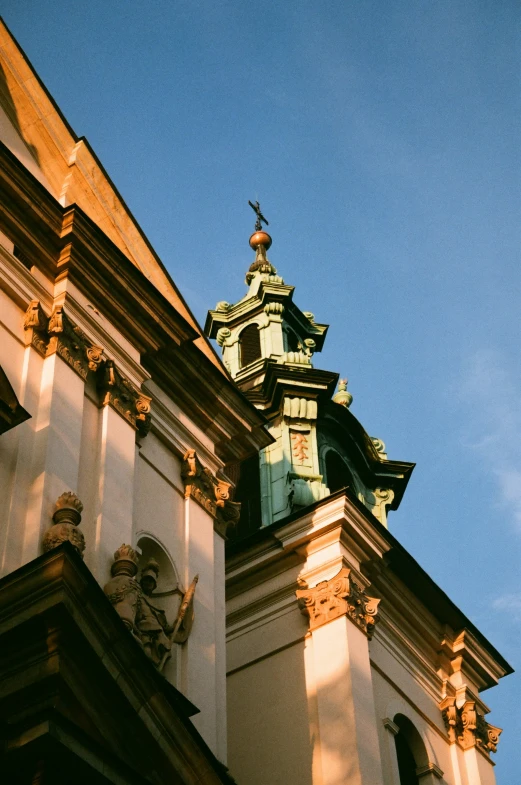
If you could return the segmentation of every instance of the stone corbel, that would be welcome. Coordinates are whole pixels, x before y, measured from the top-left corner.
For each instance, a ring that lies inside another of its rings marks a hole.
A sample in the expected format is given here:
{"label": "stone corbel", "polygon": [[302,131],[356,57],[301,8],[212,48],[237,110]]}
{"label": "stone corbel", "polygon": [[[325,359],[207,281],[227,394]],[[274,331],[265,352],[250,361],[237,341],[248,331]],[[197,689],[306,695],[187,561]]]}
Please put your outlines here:
{"label": "stone corbel", "polygon": [[85,333],[71,321],[64,311],[63,305],[58,305],[54,309],[49,320],[48,331],[50,337],[47,349],[47,356],[56,352],[84,381],[90,369],[96,372],[102,360],[103,349],[93,344]]}
{"label": "stone corbel", "polygon": [[184,455],[181,473],[185,487],[185,498],[192,498],[213,517],[215,530],[224,538],[229,525],[234,525],[238,522],[240,514],[240,504],[232,501],[230,497],[231,484],[214,476],[210,470],[202,465],[194,449],[190,449]]}
{"label": "stone corbel", "polygon": [[44,311],[39,300],[32,300],[27,308],[23,324],[28,344],[32,345],[39,354],[44,357],[46,356],[48,340],[48,335],[47,331],[49,320]]}
{"label": "stone corbel", "polygon": [[475,701],[467,700],[459,707],[455,697],[449,696],[442,701],[440,707],[450,743],[457,743],[464,750],[474,747],[478,748],[488,756],[492,752],[496,753],[499,740],[502,729],[488,723],[483,714],[479,711]]}
{"label": "stone corbel", "polygon": [[316,587],[311,588],[304,582],[296,592],[299,606],[304,615],[309,616],[309,626],[311,631],[341,616],[345,615],[349,618],[371,639],[376,624],[379,619],[378,612],[379,599],[369,597],[365,593],[350,576],[352,570],[344,567],[332,579],[319,582]]}
{"label": "stone corbel", "polygon": [[125,419],[141,436],[145,436],[150,429],[151,421],[150,409],[152,399],[141,392],[119,371],[113,360],[107,359],[102,364],[98,377],[98,388],[100,393],[102,406],[109,405]]}
{"label": "stone corbel", "polygon": [[27,310],[24,321],[24,329],[32,346],[44,357],[57,353],[84,381],[89,371],[97,371],[103,359],[103,350],[100,346],[94,345],[85,333],[69,319],[64,310],[63,305],[56,306],[50,317],[46,316],[38,300],[32,300]]}

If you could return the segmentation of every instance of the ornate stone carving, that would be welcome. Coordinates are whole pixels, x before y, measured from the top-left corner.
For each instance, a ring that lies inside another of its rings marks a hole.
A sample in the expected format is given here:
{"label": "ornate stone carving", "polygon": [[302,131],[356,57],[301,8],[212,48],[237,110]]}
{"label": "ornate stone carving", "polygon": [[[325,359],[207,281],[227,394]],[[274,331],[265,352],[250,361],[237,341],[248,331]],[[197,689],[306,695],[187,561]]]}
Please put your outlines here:
{"label": "ornate stone carving", "polygon": [[230,338],[231,334],[231,330],[226,327],[221,327],[217,333],[216,338],[218,345],[223,346],[226,341]]}
{"label": "ornate stone carving", "polygon": [[85,540],[82,532],[77,528],[81,521],[81,513],[83,509],[83,505],[74,492],[66,491],[57,500],[55,506],[55,511],[52,518],[53,522],[53,526],[45,532],[42,544],[43,551],[46,552],[56,547],[66,541],[70,542],[82,557],[85,549]]}
{"label": "ornate stone carving", "polygon": [[49,320],[42,308],[39,300],[32,300],[27,309],[24,320],[24,329],[30,337],[30,343],[42,356],[46,356],[48,339],[47,330]]}
{"label": "ornate stone carving", "polygon": [[269,302],[264,306],[264,310],[267,315],[281,316],[284,310],[284,305],[279,302]]}
{"label": "ornate stone carving", "polygon": [[50,338],[47,350],[48,355],[56,352],[85,381],[89,370],[97,370],[102,358],[103,348],[94,345],[83,331],[70,320],[64,311],[63,306],[59,305],[55,307],[49,321],[48,330]]}
{"label": "ornate stone carving", "polygon": [[283,411],[284,417],[291,419],[306,420],[315,420],[317,417],[317,401],[310,399],[286,396],[284,399],[284,406]]}
{"label": "ornate stone carving", "polygon": [[291,432],[292,448],[292,454],[294,459],[301,464],[305,463],[308,459],[308,434],[300,432]]}
{"label": "ornate stone carving", "polygon": [[343,567],[336,576],[329,580],[318,583],[316,587],[310,588],[305,583],[301,583],[301,588],[296,591],[299,606],[304,614],[309,617],[311,631],[345,614],[371,639],[378,619],[378,611],[379,599],[369,597],[350,577],[351,569]]}
{"label": "ornate stone carving", "polygon": [[371,440],[376,450],[379,455],[380,459],[384,460],[387,459],[386,446],[384,442],[380,439],[376,437],[371,437]]}
{"label": "ornate stone carving", "polygon": [[302,365],[310,365],[311,363],[310,356],[302,350],[295,351],[291,351],[287,352],[282,355],[282,361],[285,363],[297,364]]}
{"label": "ornate stone carving", "polygon": [[236,523],[240,515],[240,504],[230,500],[231,483],[216,478],[209,469],[201,464],[194,449],[189,449],[184,456],[181,474],[185,484],[185,498],[192,498],[210,514],[214,519],[217,531],[224,536],[228,526]]}
{"label": "ornate stone carving", "polygon": [[65,312],[63,305],[56,306],[48,320],[37,299],[30,303],[24,321],[24,330],[32,330],[31,343],[43,357],[56,352],[84,381],[90,370],[98,375],[98,386],[101,396],[101,405],[110,405],[120,414],[144,437],[150,429],[151,421],[151,398],[145,395],[132,384],[118,369],[113,360],[105,359],[103,348],[94,344],[82,330],[72,322]]}
{"label": "ornate stone carving", "polygon": [[478,711],[475,700],[467,700],[459,707],[454,697],[447,697],[440,705],[448,736],[451,743],[457,742],[464,750],[474,746],[478,747],[487,754],[497,751],[497,746],[502,729],[488,723],[483,714]]}
{"label": "ornate stone carving", "polygon": [[170,657],[173,642],[182,643],[187,640],[193,624],[193,602],[198,575],[194,580],[184,595],[174,625],[169,625],[164,610],[155,604],[159,565],[153,558],[149,559],[142,570],[139,581],[135,579],[138,571],[138,554],[131,546],[123,544],[114,554],[114,562],[111,567],[112,577],[104,587],[104,592],[127,628],[160,672]]}
{"label": "ornate stone carving", "polygon": [[134,427],[139,432],[141,436],[145,436],[149,431],[151,422],[150,411],[152,399],[142,393],[125,377],[120,373],[113,360],[106,359],[101,367],[98,379],[98,386],[101,396],[101,406],[110,405]]}

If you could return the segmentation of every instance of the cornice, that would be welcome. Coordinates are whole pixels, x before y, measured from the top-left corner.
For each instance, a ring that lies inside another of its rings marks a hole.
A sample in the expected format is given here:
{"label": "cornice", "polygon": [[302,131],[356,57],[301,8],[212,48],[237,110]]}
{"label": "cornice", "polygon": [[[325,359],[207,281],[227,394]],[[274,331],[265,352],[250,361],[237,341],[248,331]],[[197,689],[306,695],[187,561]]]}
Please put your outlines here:
{"label": "cornice", "polygon": [[[266,581],[272,575],[290,568],[296,564],[304,565],[309,556],[334,542],[343,545],[353,560],[349,565],[358,582],[365,586],[369,583],[353,562],[364,563],[381,560],[388,548],[388,544],[380,532],[355,505],[352,500],[341,494],[327,498],[317,507],[283,525],[271,526],[264,541],[227,558],[226,581],[228,596],[232,597],[256,584]],[[317,567],[300,571],[307,581],[323,579],[343,565],[343,559],[340,552],[333,562],[328,559],[317,562]]]}
{"label": "cornice", "polygon": [[465,628],[455,632],[446,626],[440,644],[440,651],[446,655],[451,664],[451,669],[453,673],[461,671],[464,679],[467,674],[480,690],[495,686],[499,680],[509,672],[502,664],[498,662],[470,630]]}

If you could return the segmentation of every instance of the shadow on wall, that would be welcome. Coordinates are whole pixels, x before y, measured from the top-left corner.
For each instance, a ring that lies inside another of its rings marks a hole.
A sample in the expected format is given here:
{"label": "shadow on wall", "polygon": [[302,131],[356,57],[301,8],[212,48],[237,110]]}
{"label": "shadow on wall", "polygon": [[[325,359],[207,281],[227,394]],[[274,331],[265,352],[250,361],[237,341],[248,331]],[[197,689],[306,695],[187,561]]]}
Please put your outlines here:
{"label": "shadow on wall", "polygon": [[0,105],[3,109],[17,132],[23,140],[26,147],[38,165],[40,164],[38,152],[35,146],[31,144],[25,139],[19,120],[18,113],[9,88],[4,68],[0,65]]}

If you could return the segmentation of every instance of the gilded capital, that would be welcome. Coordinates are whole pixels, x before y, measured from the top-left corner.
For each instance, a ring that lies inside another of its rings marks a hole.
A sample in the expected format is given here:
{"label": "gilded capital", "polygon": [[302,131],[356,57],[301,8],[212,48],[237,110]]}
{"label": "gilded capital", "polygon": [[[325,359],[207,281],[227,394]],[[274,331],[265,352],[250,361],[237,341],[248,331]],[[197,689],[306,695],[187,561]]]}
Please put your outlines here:
{"label": "gilded capital", "polygon": [[367,596],[361,588],[350,576],[351,570],[344,567],[332,579],[319,582],[313,589],[304,584],[296,592],[299,606],[304,615],[309,616],[309,625],[311,631],[341,616],[346,615],[371,639],[378,619],[378,607],[380,600]]}
{"label": "gilded capital", "polygon": [[455,697],[447,697],[441,702],[440,707],[450,743],[457,743],[464,750],[473,747],[477,747],[487,755],[497,751],[497,746],[502,729],[488,723],[484,715],[479,710],[475,701],[469,700],[458,706]]}

